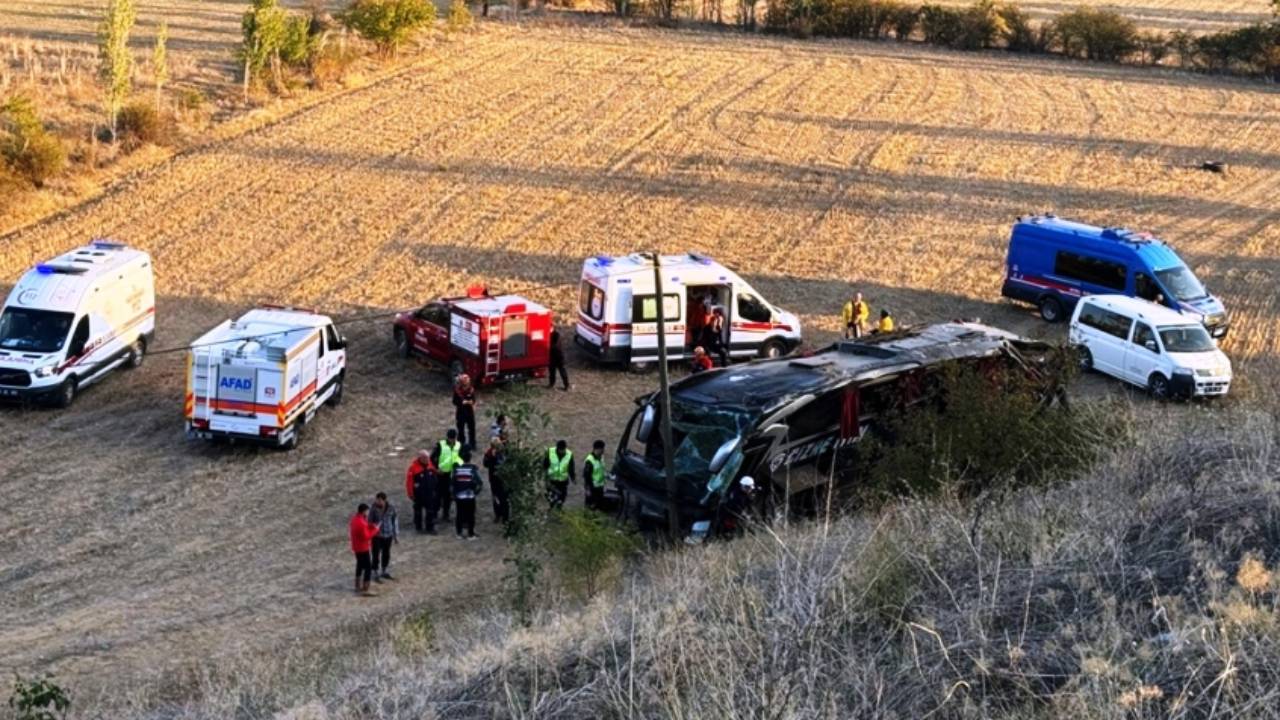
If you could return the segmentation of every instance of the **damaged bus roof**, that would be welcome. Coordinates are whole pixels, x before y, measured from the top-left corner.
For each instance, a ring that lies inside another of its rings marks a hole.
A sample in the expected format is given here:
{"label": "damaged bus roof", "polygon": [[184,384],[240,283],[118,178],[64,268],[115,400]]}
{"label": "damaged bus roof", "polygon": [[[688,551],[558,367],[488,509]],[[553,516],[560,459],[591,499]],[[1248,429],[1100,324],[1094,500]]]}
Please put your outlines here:
{"label": "damaged bus roof", "polygon": [[840,342],[810,356],[759,362],[693,375],[673,385],[671,391],[674,400],[703,405],[726,405],[754,412],[767,412],[800,395],[821,391],[856,381],[864,381],[957,359],[1000,355],[1018,348],[1034,347],[1038,345],[1006,331],[981,324],[955,322],[908,328],[894,333]]}

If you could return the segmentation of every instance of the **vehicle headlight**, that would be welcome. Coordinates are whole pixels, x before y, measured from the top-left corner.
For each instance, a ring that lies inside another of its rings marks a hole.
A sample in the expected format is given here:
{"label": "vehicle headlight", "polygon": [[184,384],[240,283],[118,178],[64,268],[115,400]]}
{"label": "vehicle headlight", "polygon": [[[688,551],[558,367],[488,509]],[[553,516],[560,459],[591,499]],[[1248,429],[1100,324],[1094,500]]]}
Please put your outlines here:
{"label": "vehicle headlight", "polygon": [[1189,376],[1193,374],[1193,372],[1191,369],[1183,368],[1178,368],[1174,370],[1174,375],[1180,375]]}
{"label": "vehicle headlight", "polygon": [[39,378],[44,378],[52,376],[56,371],[56,365],[51,363],[51,364],[36,368],[34,372],[34,375]]}
{"label": "vehicle headlight", "polygon": [[1200,377],[1211,377],[1218,374],[1218,368],[1202,368],[1195,370],[1195,374]]}

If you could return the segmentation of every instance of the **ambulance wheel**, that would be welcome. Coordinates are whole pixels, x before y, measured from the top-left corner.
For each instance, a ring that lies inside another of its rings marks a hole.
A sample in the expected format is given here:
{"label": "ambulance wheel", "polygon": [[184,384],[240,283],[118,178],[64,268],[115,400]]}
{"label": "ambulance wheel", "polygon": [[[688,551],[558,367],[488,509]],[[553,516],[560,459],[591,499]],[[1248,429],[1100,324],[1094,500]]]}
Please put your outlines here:
{"label": "ambulance wheel", "polygon": [[331,407],[336,407],[340,405],[343,399],[345,373],[341,373],[335,383],[335,385],[327,403]]}
{"label": "ambulance wheel", "polygon": [[67,408],[73,404],[78,392],[78,383],[74,376],[66,379],[59,388],[55,394],[54,399],[54,404],[60,408]]}
{"label": "ambulance wheel", "polygon": [[456,383],[459,377],[465,373],[465,369],[461,360],[455,359],[449,363],[448,371],[449,371],[450,380]]}
{"label": "ambulance wheel", "polygon": [[1041,298],[1039,304],[1039,312],[1042,318],[1047,322],[1052,323],[1056,323],[1062,320],[1063,316],[1063,310],[1061,302],[1054,296],[1048,295]]}
{"label": "ambulance wheel", "polygon": [[406,333],[401,329],[397,328],[394,332],[394,338],[397,355],[402,358],[408,358],[410,354],[411,348]]}
{"label": "ambulance wheel", "polygon": [[146,343],[142,338],[138,338],[130,347],[127,364],[130,369],[137,369],[143,365],[146,349]]}
{"label": "ambulance wheel", "polygon": [[632,362],[630,365],[630,369],[632,373],[643,375],[653,372],[656,368],[656,362],[652,361],[646,362]]}
{"label": "ambulance wheel", "polygon": [[760,351],[760,357],[767,359],[776,359],[781,357],[786,354],[786,348],[783,342],[777,339],[770,339],[763,344]]}
{"label": "ambulance wheel", "polygon": [[290,451],[294,450],[298,447],[303,426],[303,422],[300,420],[295,423],[293,432],[289,439],[280,445],[281,449]]}

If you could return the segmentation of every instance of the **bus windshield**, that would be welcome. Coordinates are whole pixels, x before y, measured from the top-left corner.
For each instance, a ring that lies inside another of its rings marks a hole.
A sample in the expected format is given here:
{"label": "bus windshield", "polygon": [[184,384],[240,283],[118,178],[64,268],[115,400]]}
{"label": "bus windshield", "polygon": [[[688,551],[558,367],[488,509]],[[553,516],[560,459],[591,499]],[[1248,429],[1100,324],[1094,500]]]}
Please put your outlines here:
{"label": "bus windshield", "polygon": [[1193,301],[1207,297],[1208,293],[1193,273],[1184,266],[1154,271],[1161,284],[1179,301]]}
{"label": "bus windshield", "polygon": [[0,315],[0,348],[22,352],[51,353],[60,350],[66,341],[74,316],[68,313],[22,308],[8,307]]}

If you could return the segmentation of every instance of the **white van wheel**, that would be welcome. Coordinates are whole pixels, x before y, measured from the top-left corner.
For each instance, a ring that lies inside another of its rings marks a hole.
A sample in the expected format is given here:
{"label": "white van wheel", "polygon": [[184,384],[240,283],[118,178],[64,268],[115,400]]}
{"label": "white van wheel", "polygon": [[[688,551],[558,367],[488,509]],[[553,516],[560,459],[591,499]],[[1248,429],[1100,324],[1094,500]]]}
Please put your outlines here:
{"label": "white van wheel", "polygon": [[141,367],[144,361],[146,349],[145,341],[139,337],[130,347],[127,364],[130,369],[135,369]]}
{"label": "white van wheel", "polygon": [[781,357],[786,354],[786,349],[783,343],[776,339],[772,339],[765,342],[762,346],[760,352],[760,357],[767,359],[776,359]]}
{"label": "white van wheel", "polygon": [[1052,323],[1056,323],[1062,320],[1063,314],[1063,310],[1061,302],[1054,296],[1048,295],[1041,298],[1039,305],[1039,311],[1042,318],[1047,322]]}
{"label": "white van wheel", "polygon": [[344,382],[345,376],[341,373],[335,383],[335,385],[327,402],[330,407],[336,407],[340,405],[343,398]]}
{"label": "white van wheel", "polygon": [[1091,352],[1088,347],[1083,345],[1078,348],[1078,365],[1081,371],[1086,373],[1092,371],[1093,367],[1093,360]]}
{"label": "white van wheel", "polygon": [[647,374],[656,369],[656,362],[650,361],[646,361],[644,362],[632,362],[630,366],[631,371],[636,374]]}
{"label": "white van wheel", "polygon": [[1155,373],[1149,378],[1148,385],[1148,390],[1152,397],[1163,400],[1169,398],[1169,381],[1161,373]]}
{"label": "white van wheel", "polygon": [[72,405],[77,395],[78,390],[76,378],[73,376],[66,379],[59,388],[55,397],[55,403],[58,408],[66,408]]}

